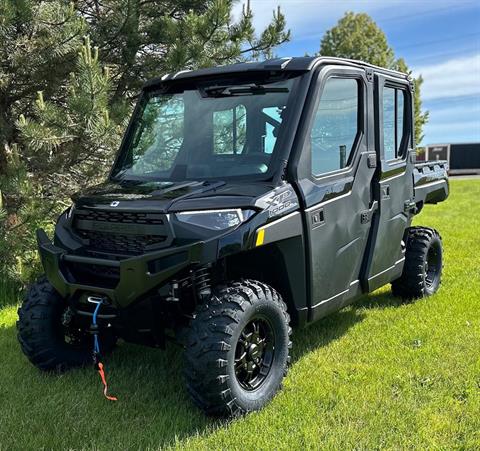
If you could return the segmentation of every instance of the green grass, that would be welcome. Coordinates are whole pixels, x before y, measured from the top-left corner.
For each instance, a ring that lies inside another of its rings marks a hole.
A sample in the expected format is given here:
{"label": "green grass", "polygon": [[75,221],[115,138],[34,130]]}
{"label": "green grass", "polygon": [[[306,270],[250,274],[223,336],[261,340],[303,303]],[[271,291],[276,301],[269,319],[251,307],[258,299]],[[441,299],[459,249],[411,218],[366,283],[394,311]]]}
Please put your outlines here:
{"label": "green grass", "polygon": [[3,279],[0,276],[0,309],[5,306],[12,304],[12,302],[16,302],[20,295],[21,290],[19,285],[9,280]]}
{"label": "green grass", "polygon": [[20,352],[15,336],[16,306],[10,305],[0,310],[0,449],[158,449],[168,447],[195,449],[379,449],[480,449],[480,180],[458,181],[451,182],[451,196],[447,202],[425,208],[415,223],[435,227],[442,233],[445,249],[445,271],[441,290],[435,296],[407,305],[400,304],[386,287],[364,298],[354,305],[294,334],[294,358],[284,389],[263,411],[229,422],[205,418],[190,402],[184,390],[181,375],[181,354],[173,345],[163,352],[123,344],[109,360],[108,366],[111,389],[121,400],[117,403],[109,403],[102,398],[98,377],[91,369],[78,370],[62,375],[45,375],[33,368]]}

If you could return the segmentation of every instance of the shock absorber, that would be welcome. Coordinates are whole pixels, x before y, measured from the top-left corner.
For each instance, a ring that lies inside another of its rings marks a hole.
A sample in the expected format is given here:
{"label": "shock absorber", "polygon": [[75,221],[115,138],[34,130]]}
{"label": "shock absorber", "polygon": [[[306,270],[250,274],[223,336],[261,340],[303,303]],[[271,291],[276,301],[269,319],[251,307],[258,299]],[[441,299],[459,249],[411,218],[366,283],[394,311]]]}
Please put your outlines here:
{"label": "shock absorber", "polygon": [[201,301],[207,300],[211,295],[211,286],[210,269],[207,267],[201,267],[194,272],[192,276],[192,287],[198,298]]}

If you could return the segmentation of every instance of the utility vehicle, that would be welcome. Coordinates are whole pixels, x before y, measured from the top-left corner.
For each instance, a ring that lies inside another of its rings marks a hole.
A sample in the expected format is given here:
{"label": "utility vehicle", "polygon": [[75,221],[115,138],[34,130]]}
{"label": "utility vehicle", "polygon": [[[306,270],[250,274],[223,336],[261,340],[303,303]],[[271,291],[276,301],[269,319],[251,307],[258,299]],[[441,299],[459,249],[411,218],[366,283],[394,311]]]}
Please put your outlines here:
{"label": "utility vehicle", "polygon": [[[186,386],[195,403],[208,414],[235,415],[259,409],[279,390],[290,360],[291,326],[303,327],[391,282],[394,295],[409,299],[430,295],[439,288],[442,269],[442,243],[437,231],[424,227],[411,227],[412,218],[425,204],[443,201],[448,195],[447,163],[439,161],[416,164],[413,119],[413,83],[407,75],[356,61],[323,57],[303,57],[275,59],[171,74],[149,81],[144,88],[107,181],[73,196],[73,205],[58,218],[53,243],[42,229],[38,231],[38,246],[46,276],[32,286],[19,312],[18,335],[24,354],[41,370],[59,370],[91,362],[92,335],[99,338],[103,354],[111,351],[117,339],[161,348],[169,338],[184,345]],[[96,313],[97,324],[92,327],[92,316]]]}

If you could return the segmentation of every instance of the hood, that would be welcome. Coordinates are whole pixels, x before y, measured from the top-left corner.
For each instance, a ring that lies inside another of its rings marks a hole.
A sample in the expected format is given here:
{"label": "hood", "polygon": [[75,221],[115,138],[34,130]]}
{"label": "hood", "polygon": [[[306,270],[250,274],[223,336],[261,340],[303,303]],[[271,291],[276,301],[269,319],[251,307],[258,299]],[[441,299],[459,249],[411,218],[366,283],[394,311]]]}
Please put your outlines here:
{"label": "hood", "polygon": [[114,207],[119,210],[144,210],[157,211],[165,213],[170,212],[200,209],[225,208],[239,208],[252,207],[257,199],[273,189],[272,185],[264,182],[258,183],[236,183],[220,181],[209,182],[197,181],[169,182],[140,182],[124,181],[118,182],[108,181],[99,185],[86,189],[75,194],[72,199],[77,207],[106,208]]}

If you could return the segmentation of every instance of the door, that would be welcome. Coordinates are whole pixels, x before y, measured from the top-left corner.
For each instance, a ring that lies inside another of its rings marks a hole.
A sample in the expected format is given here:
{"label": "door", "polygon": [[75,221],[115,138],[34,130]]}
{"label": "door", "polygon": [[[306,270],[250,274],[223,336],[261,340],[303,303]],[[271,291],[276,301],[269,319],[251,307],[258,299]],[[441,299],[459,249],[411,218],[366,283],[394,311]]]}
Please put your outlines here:
{"label": "door", "polygon": [[375,182],[375,194],[379,204],[378,213],[375,218],[372,233],[372,254],[368,265],[366,284],[369,292],[393,280],[401,275],[404,262],[405,245],[403,241],[405,230],[411,223],[410,203],[413,198],[413,163],[415,156],[413,148],[413,134],[412,95],[408,81],[381,75],[375,75],[375,107],[376,113],[375,144],[380,156],[380,170]]}
{"label": "door", "polygon": [[368,119],[373,92],[372,83],[367,80],[364,69],[327,66],[320,71],[315,88],[316,93],[305,116],[310,119],[303,130],[303,146],[298,167],[299,190],[304,203],[304,222],[307,240],[307,256],[310,296],[310,321],[315,320],[344,305],[355,298],[361,291],[359,277],[369,234],[371,219],[376,206],[372,201],[371,185],[376,163],[375,152],[369,152]]}

